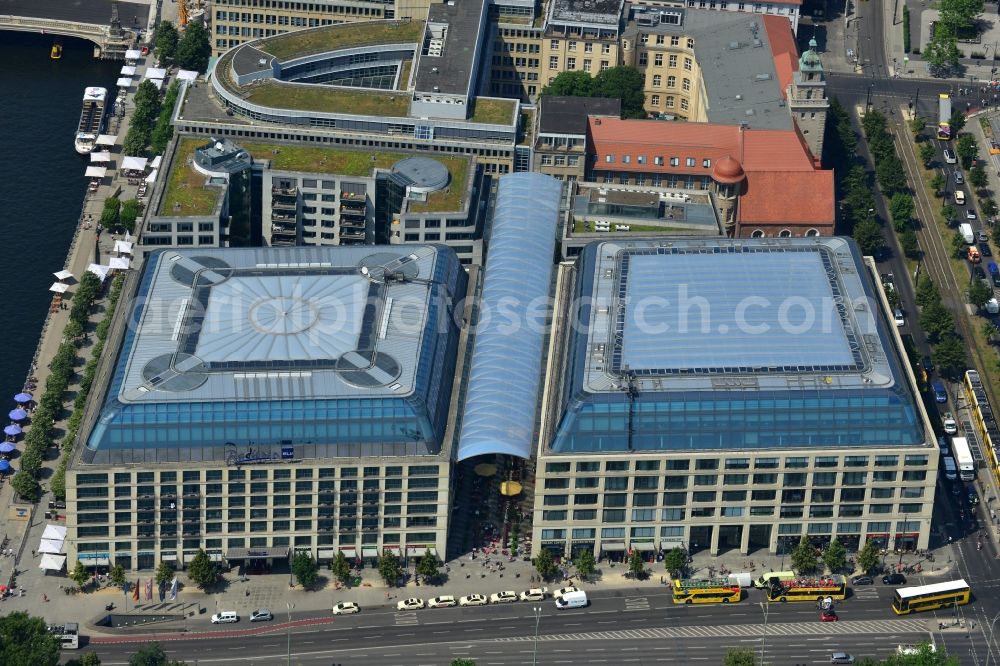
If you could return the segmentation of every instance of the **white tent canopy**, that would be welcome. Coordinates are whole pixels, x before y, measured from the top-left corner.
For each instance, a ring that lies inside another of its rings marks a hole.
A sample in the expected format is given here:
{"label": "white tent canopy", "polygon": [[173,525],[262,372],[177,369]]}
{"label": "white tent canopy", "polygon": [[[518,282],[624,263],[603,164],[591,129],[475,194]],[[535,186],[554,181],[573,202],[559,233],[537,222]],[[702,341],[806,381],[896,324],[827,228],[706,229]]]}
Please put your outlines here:
{"label": "white tent canopy", "polygon": [[157,154],[151,161],[149,166],[153,169],[158,169],[162,161],[162,156]]}
{"label": "white tent canopy", "polygon": [[91,166],[86,169],[85,177],[94,178],[104,178],[107,170],[106,167],[98,166]]}
{"label": "white tent canopy", "polygon": [[54,282],[50,287],[49,291],[57,293],[65,293],[68,289],[68,285],[62,282]]}
{"label": "white tent canopy", "polygon": [[128,60],[135,60],[141,58],[142,56],[141,50],[135,49],[128,49],[125,53],[125,58]]}
{"label": "white tent canopy", "polygon": [[109,268],[113,270],[128,270],[130,267],[130,257],[113,257],[109,259]]}
{"label": "white tent canopy", "polygon": [[120,72],[121,76],[125,76],[130,77],[136,75],[136,67],[130,65],[126,65],[121,68]]}
{"label": "white tent canopy", "polygon": [[65,526],[50,524],[45,527],[42,537],[42,539],[65,540],[67,532],[67,528]]}
{"label": "white tent canopy", "polygon": [[121,254],[132,254],[133,243],[128,241],[120,240],[116,240],[114,246],[114,252]]}
{"label": "white tent canopy", "polygon": [[54,273],[53,274],[56,278],[61,281],[69,279],[75,277],[71,271],[64,269]]}
{"label": "white tent canopy", "polygon": [[121,168],[124,170],[130,170],[141,171],[145,169],[148,161],[147,158],[136,157],[132,156],[125,156]]}
{"label": "white tent canopy", "polygon": [[51,571],[59,571],[63,569],[67,558],[63,555],[43,554],[39,567],[39,568]]}
{"label": "white tent canopy", "polygon": [[164,81],[163,79],[148,79],[158,90],[162,90],[163,85]]}
{"label": "white tent canopy", "polygon": [[120,88],[127,88],[131,87],[132,83],[132,79],[128,77],[122,77],[117,80],[116,86]]}
{"label": "white tent canopy", "polygon": [[164,79],[166,75],[166,70],[163,68],[147,68],[144,77],[148,79]]}
{"label": "white tent canopy", "polygon": [[42,539],[41,540],[38,552],[43,553],[60,554],[63,550],[64,540]]}
{"label": "white tent canopy", "polygon": [[112,146],[116,144],[117,140],[117,136],[115,135],[102,134],[97,137],[96,143],[97,145]]}
{"label": "white tent canopy", "polygon": [[186,70],[182,69],[178,71],[176,78],[181,81],[193,81],[197,79],[198,75],[198,71]]}
{"label": "white tent canopy", "polygon": [[90,272],[94,274],[103,282],[107,275],[109,270],[109,266],[102,265],[98,264],[90,264],[88,267],[87,272]]}
{"label": "white tent canopy", "polygon": [[108,151],[103,151],[99,152],[94,152],[90,153],[90,163],[98,163],[109,162],[111,159],[111,153]]}
{"label": "white tent canopy", "polygon": [[145,182],[150,183],[154,183],[158,175],[158,171],[154,169],[149,173],[145,179]]}

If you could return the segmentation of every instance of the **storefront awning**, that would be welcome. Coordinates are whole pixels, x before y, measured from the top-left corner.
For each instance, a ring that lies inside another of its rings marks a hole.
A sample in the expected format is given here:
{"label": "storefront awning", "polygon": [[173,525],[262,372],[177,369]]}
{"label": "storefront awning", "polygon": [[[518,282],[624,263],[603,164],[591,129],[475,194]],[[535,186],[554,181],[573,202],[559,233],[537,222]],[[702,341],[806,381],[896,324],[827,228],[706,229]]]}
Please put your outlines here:
{"label": "storefront awning", "polygon": [[[43,539],[65,540],[67,532],[67,528],[64,526],[50,524],[46,526],[42,536]],[[86,554],[81,554],[82,559]]]}
{"label": "storefront awning", "polygon": [[339,549],[344,553],[345,557],[349,559],[353,559],[357,557],[357,550],[352,547],[347,547]]}
{"label": "storefront awning", "polygon": [[174,552],[165,552],[161,554],[161,561],[177,561],[177,554]]}
{"label": "storefront awning", "polygon": [[230,560],[239,559],[256,559],[279,558],[287,558],[288,554],[288,547],[263,547],[250,549],[242,548],[234,548],[226,550],[226,559]]}
{"label": "storefront awning", "polygon": [[379,553],[377,547],[362,547],[362,557],[378,557]]}
{"label": "storefront awning", "polygon": [[624,542],[607,542],[601,544],[601,549],[605,551],[625,551],[626,547]]}
{"label": "storefront awning", "polygon": [[110,558],[107,554],[101,555],[93,555],[85,553],[80,553],[77,558],[87,567],[96,566],[106,566],[110,565]]}
{"label": "storefront awning", "polygon": [[436,554],[436,548],[433,546],[415,546],[407,545],[407,557],[421,557],[429,550],[432,554]]}
{"label": "storefront awning", "polygon": [[318,552],[318,559],[334,559],[336,554],[335,550],[331,549],[320,549]]}
{"label": "storefront awning", "polygon": [[655,544],[652,542],[632,542],[631,546],[633,550],[644,551],[651,551],[655,549]]}
{"label": "storefront awning", "polygon": [[63,552],[63,540],[41,539],[41,540],[38,552],[45,554],[58,554]]}

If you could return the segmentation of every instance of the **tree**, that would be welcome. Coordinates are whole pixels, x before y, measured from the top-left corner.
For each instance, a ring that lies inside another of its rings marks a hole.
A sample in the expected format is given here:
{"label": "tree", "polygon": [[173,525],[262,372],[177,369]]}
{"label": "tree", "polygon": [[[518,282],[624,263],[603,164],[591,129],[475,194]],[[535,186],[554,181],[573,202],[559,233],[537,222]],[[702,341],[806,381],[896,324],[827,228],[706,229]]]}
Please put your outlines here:
{"label": "tree", "polygon": [[949,226],[954,226],[956,214],[956,210],[952,205],[946,204],[942,206],[941,215]]}
{"label": "tree", "polygon": [[173,24],[169,21],[163,21],[157,26],[154,47],[155,52],[162,64],[174,60],[177,51],[179,39],[179,35]]}
{"label": "tree", "polygon": [[970,169],[978,156],[978,147],[975,138],[970,134],[964,133],[960,135],[956,145],[956,152],[962,162],[964,169]]}
{"label": "tree", "polygon": [[427,549],[417,565],[417,572],[427,580],[433,580],[437,578],[439,574],[440,561],[436,555]]}
{"label": "tree", "polygon": [[184,666],[184,662],[171,660],[166,655],[160,643],[153,643],[149,644],[145,644],[135,653],[129,659],[128,666]]}
{"label": "tree", "polygon": [[929,277],[922,275],[915,288],[915,299],[917,304],[922,307],[926,306],[929,304],[940,300],[940,296],[934,283]]}
{"label": "tree", "polygon": [[122,203],[119,215],[118,225],[131,233],[135,231],[135,221],[139,214],[140,210],[140,205],[138,200],[134,199],[129,199]]}
{"label": "tree", "polygon": [[688,554],[682,547],[675,547],[666,553],[663,560],[665,568],[673,578],[681,578],[687,567],[688,559]]}
{"label": "tree", "polygon": [[110,569],[109,576],[112,584],[120,588],[124,587],[126,580],[125,571],[122,565],[116,564]]}
{"label": "tree", "polygon": [[350,577],[350,572],[351,568],[344,553],[338,550],[335,558],[331,565],[331,571],[336,579],[346,585]]}
{"label": "tree", "polygon": [[63,333],[64,339],[69,340],[74,340],[80,337],[84,334],[84,326],[79,321],[73,320],[68,321]]}
{"label": "tree", "polygon": [[591,97],[594,92],[594,79],[586,72],[579,70],[561,72],[555,77],[552,82],[542,89],[540,95]]}
{"label": "tree", "polygon": [[967,294],[970,303],[974,305],[979,309],[983,308],[989,300],[993,298],[993,292],[992,288],[987,286],[981,279],[971,278]]}
{"label": "tree", "polygon": [[930,143],[924,142],[920,144],[919,151],[919,156],[925,168],[930,168],[936,154],[936,148]]}
{"label": "tree", "polygon": [[450,661],[450,666],[477,666],[473,660],[464,658],[455,658]]}
{"label": "tree", "polygon": [[966,124],[966,115],[959,109],[955,107],[949,119],[949,126],[952,132],[956,135],[963,130]]}
{"label": "tree", "polygon": [[898,157],[894,153],[876,164],[876,178],[879,185],[884,193],[889,194],[897,192],[902,192],[907,190],[907,184],[904,167]]}
{"label": "tree", "polygon": [[932,342],[939,340],[947,333],[952,331],[954,327],[954,319],[950,311],[942,305],[940,301],[936,301],[925,306],[920,314],[919,321],[921,327],[925,331]]}
{"label": "tree", "polygon": [[816,550],[804,534],[798,544],[791,554],[791,559],[792,567],[799,573],[805,575],[813,572],[817,569],[816,556]]}
{"label": "tree", "polygon": [[633,577],[640,579],[644,577],[646,569],[646,564],[641,553],[637,550],[633,550],[628,561],[628,568]]}
{"label": "tree", "polygon": [[909,258],[914,259],[920,258],[920,251],[918,241],[915,233],[912,228],[907,228],[897,235],[903,253]]}
{"label": "tree", "polygon": [[975,29],[975,18],[984,11],[984,0],[941,0],[940,5],[940,22],[957,32]]}
{"label": "tree", "polygon": [[579,576],[586,578],[595,573],[596,569],[596,561],[592,551],[586,548],[578,551],[573,560],[573,563]]}
{"label": "tree", "polygon": [[101,662],[99,656],[94,652],[86,652],[78,659],[74,659],[67,662],[65,666],[100,666]]}
{"label": "tree", "polygon": [[121,202],[117,197],[109,197],[105,199],[100,219],[100,224],[109,229],[117,226],[120,214]]}
{"label": "tree", "polygon": [[41,491],[40,486],[31,473],[22,469],[16,473],[11,481],[11,485],[14,490],[21,498],[32,501],[36,501],[40,497]]}
{"label": "tree", "polygon": [[24,612],[14,612],[0,618],[0,662],[6,666],[55,666],[59,663],[60,645],[58,638],[49,632],[44,618],[30,616]]}
{"label": "tree", "polygon": [[830,571],[834,573],[845,569],[847,564],[847,552],[845,547],[837,539],[833,539],[823,554],[822,559]]}
{"label": "tree", "polygon": [[958,378],[967,368],[966,353],[960,339],[955,334],[947,334],[932,350],[932,359],[942,375],[951,378]]}
{"label": "tree", "polygon": [[935,173],[930,182],[930,184],[936,196],[941,195],[946,185],[946,182],[943,175],[939,172],[935,172]]}
{"label": "tree", "polygon": [[184,33],[177,46],[175,58],[176,63],[182,68],[197,71],[203,73],[207,71],[208,64],[211,53],[211,45],[209,39],[209,34],[201,22],[190,22],[185,26]]}
{"label": "tree", "polygon": [[987,185],[988,180],[984,169],[982,166],[977,164],[970,169],[969,176],[969,183],[977,190],[983,190]]}
{"label": "tree", "polygon": [[318,577],[318,564],[309,552],[297,552],[293,558],[291,567],[292,571],[299,583],[304,588],[309,589],[315,584]]}
{"label": "tree", "polygon": [[621,110],[623,118],[646,118],[644,107],[645,102],[644,85],[644,75],[639,69],[626,65],[622,65],[601,71],[594,79],[594,94],[599,97],[616,98],[621,101]]}
{"label": "tree", "polygon": [[551,551],[543,547],[537,556],[533,558],[532,562],[536,570],[544,580],[548,580],[555,576],[558,570],[558,566],[555,562]]}
{"label": "tree", "polygon": [[398,583],[398,581],[402,574],[402,569],[398,557],[390,550],[384,549],[378,561],[378,568],[380,576],[387,586],[395,587]]}
{"label": "tree", "polygon": [[992,198],[988,198],[980,202],[983,215],[987,217],[992,217],[998,214],[998,207],[996,202]]}
{"label": "tree", "polygon": [[957,47],[957,39],[956,32],[953,28],[938,21],[936,25],[930,40],[923,50],[923,57],[928,63],[932,76],[945,76],[960,69],[960,53]]}
{"label": "tree", "polygon": [[732,648],[724,655],[723,666],[755,666],[757,663],[754,650],[750,648]]}
{"label": "tree", "polygon": [[862,572],[869,573],[877,567],[880,561],[880,548],[876,541],[868,539],[858,553],[856,560]]}
{"label": "tree", "polygon": [[898,192],[893,194],[890,200],[889,205],[890,214],[894,222],[899,221],[908,225],[912,218],[914,211],[914,202],[912,196],[904,192]]}
{"label": "tree", "polygon": [[203,590],[212,585],[217,581],[219,573],[218,568],[216,564],[203,549],[199,549],[188,565],[188,576],[197,586]]}
{"label": "tree", "polygon": [[161,562],[157,568],[154,575],[154,579],[157,585],[161,586],[170,584],[176,574],[171,565],[166,562]]}
{"label": "tree", "polygon": [[875,256],[883,249],[885,244],[880,227],[877,222],[869,218],[857,222],[854,227],[853,237],[864,255]]}
{"label": "tree", "polygon": [[73,569],[68,575],[70,579],[74,581],[78,586],[82,587],[91,577],[91,575],[82,562],[78,560]]}
{"label": "tree", "polygon": [[908,121],[908,125],[916,140],[921,140],[922,136],[920,136],[926,125],[926,119],[918,116],[916,116]]}

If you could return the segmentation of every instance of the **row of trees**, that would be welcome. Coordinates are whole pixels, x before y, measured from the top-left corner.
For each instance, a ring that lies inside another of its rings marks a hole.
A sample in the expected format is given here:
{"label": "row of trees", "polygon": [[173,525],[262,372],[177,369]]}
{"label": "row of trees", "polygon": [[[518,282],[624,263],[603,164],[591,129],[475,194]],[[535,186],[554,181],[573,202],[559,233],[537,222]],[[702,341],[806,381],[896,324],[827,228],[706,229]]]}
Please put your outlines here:
{"label": "row of trees", "polygon": [[115,231],[126,230],[132,234],[135,230],[135,223],[141,211],[141,203],[136,199],[129,199],[123,202],[116,197],[109,197],[105,199],[100,219],[100,224],[107,229]]}
{"label": "row of trees", "polygon": [[613,98],[621,100],[621,110],[623,118],[646,118],[643,73],[633,66],[622,65],[604,70],[593,77],[587,72],[577,70],[562,72],[555,77],[552,82],[542,89],[541,95]]}
{"label": "row of trees", "polygon": [[884,196],[896,205],[891,209],[892,222],[900,247],[906,256],[913,259],[919,258],[920,251],[913,225],[914,204],[902,163],[897,153],[892,135],[888,132],[886,115],[874,110],[868,110],[862,121],[862,126],[875,167],[876,180]]}
{"label": "row of trees", "polygon": [[123,143],[123,151],[125,155],[134,156],[141,156],[146,154],[146,148],[150,143],[153,129],[161,110],[160,92],[150,79],[146,79],[140,83],[133,98],[135,108],[130,119],[130,126]]}
{"label": "row of trees", "polygon": [[924,50],[923,54],[933,76],[947,76],[961,70],[960,55],[957,45],[959,39],[970,39],[978,34],[976,22],[984,7],[984,0],[940,0],[938,7],[940,14],[932,32],[930,40]]}
{"label": "row of trees", "polygon": [[193,22],[186,24],[182,36],[170,21],[163,21],[158,25],[154,42],[154,50],[161,64],[174,64],[183,69],[194,70],[202,73],[206,73],[211,53],[210,34],[201,22]]}

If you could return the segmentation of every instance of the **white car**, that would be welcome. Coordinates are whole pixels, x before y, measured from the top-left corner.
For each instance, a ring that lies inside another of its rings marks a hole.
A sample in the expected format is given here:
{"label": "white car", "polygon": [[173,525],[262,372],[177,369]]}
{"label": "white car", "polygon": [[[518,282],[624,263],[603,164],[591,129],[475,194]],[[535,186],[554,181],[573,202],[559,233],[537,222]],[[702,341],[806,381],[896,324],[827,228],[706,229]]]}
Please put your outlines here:
{"label": "white car", "polygon": [[212,624],[229,623],[235,623],[239,621],[239,615],[235,612],[227,612],[225,611],[211,616],[211,620]]}
{"label": "white car", "polygon": [[574,586],[569,586],[556,590],[553,594],[553,598],[558,598],[572,592],[577,592],[580,590]]}
{"label": "white car", "polygon": [[412,610],[416,610],[425,608],[425,603],[422,599],[414,598],[398,601],[396,606],[398,610],[403,611]]}
{"label": "white car", "polygon": [[902,310],[897,307],[894,312],[894,319],[896,327],[901,327],[905,325],[905,318],[904,314]]}
{"label": "white car", "polygon": [[427,603],[427,608],[443,608],[456,606],[457,604],[455,597],[448,595],[438,596],[430,599]]}
{"label": "white car", "polygon": [[348,601],[335,604],[332,609],[333,615],[340,615],[355,614],[360,612],[360,609],[357,603]]}
{"label": "white car", "polygon": [[502,592],[495,593],[490,596],[490,602],[495,604],[500,603],[507,603],[516,602],[518,599],[518,595],[513,591],[500,591]]}
{"label": "white car", "polygon": [[519,596],[521,601],[541,601],[545,599],[547,591],[547,588],[534,588],[522,592]]}
{"label": "white car", "polygon": [[956,421],[950,413],[947,413],[943,419],[943,424],[944,432],[948,435],[953,435],[957,434],[958,430]]}
{"label": "white car", "polygon": [[464,596],[459,599],[459,605],[463,607],[472,606],[479,606],[486,605],[488,602],[487,596],[480,594],[469,594],[471,595]]}

